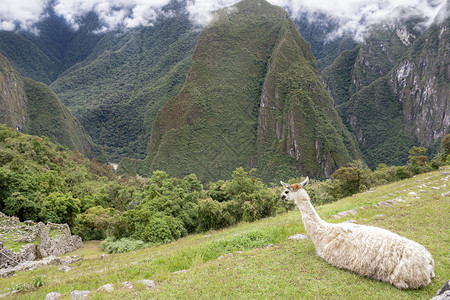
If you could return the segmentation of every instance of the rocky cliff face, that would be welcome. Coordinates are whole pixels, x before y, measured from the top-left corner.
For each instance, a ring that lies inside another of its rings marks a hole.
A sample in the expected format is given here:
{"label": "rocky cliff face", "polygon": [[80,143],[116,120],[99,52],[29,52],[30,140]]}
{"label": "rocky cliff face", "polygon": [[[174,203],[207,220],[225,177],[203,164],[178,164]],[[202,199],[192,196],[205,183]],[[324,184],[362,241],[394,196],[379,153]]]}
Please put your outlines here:
{"label": "rocky cliff face", "polygon": [[407,56],[401,60],[391,75],[391,81],[398,100],[402,103],[402,109],[405,122],[405,128],[409,130],[411,135],[415,136],[420,144],[426,147],[436,148],[443,136],[450,131],[450,71],[449,67],[450,59],[450,18],[447,18],[444,22],[432,25],[427,32],[414,42]]}
{"label": "rocky cliff face", "polygon": [[441,139],[449,130],[449,116],[450,110],[448,98],[449,93],[448,48],[448,20],[436,22],[426,30],[419,30],[421,19],[413,17],[402,22],[373,28],[361,45],[351,51],[343,52],[333,65],[325,69],[322,73],[325,82],[340,115],[347,126],[355,135],[368,166],[375,167],[380,163],[402,164],[407,160],[408,150],[413,146],[424,146],[430,148],[432,152],[436,151]]}
{"label": "rocky cliff face", "polygon": [[8,126],[16,129],[24,133],[43,136],[47,136],[51,141],[60,143],[91,157],[101,158],[101,150],[94,145],[80,124],[70,113],[60,101],[52,90],[44,84],[22,76],[14,69],[4,57],[0,55],[0,123],[4,123]]}
{"label": "rocky cliff face", "polygon": [[144,172],[160,169],[167,170],[171,175],[178,176],[194,173],[206,181],[229,177],[236,167],[258,168],[260,177],[267,180],[275,180],[282,177],[303,175],[328,176],[338,167],[359,156],[356,144],[343,126],[319,77],[317,64],[306,41],[301,38],[294,24],[284,10],[261,0],[247,0],[217,12],[215,21],[201,32],[193,56],[193,62],[188,76],[178,96],[171,99],[159,112],[152,129],[149,151],[144,167]]}
{"label": "rocky cliff face", "polygon": [[20,131],[26,131],[25,124],[26,126],[26,113],[27,101],[24,89],[23,88],[23,82],[22,78],[18,73],[8,62],[4,57],[0,55],[0,122],[5,124],[9,127],[15,128]]}

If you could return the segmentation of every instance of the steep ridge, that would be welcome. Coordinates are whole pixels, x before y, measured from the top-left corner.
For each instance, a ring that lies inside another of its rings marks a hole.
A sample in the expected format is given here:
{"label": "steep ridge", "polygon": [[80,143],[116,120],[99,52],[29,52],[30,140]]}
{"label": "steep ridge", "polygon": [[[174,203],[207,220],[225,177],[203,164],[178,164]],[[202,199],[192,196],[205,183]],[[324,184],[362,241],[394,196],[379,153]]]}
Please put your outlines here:
{"label": "steep ridge", "polygon": [[[414,136],[422,146],[433,148],[434,152],[438,149],[441,140],[450,130],[450,71],[449,67],[450,61],[450,18],[447,18],[444,22],[432,25],[427,32],[415,41],[406,57],[401,60],[390,75],[390,80],[396,97],[402,104],[403,116],[406,122],[405,127],[410,136]],[[449,11],[447,6],[447,16]]]}
{"label": "steep ridge", "polygon": [[[450,92],[448,68],[449,58],[448,18],[443,22],[436,22],[423,33],[415,29],[421,20],[417,18],[412,18],[403,23],[373,28],[363,44],[353,50],[343,52],[333,64],[321,73],[333,98],[338,111],[343,120],[356,137],[365,160],[372,167],[376,167],[379,163],[402,164],[407,160],[408,150],[413,146],[424,146],[430,148],[431,153],[435,153],[443,136],[449,132],[450,110],[448,96]],[[443,8],[443,15],[448,14],[448,8]]]}
{"label": "steep ridge", "polygon": [[103,161],[102,152],[99,147],[93,143],[80,124],[60,101],[56,95],[47,85],[35,81],[29,78],[23,77],[10,65],[6,58],[0,55],[0,122],[27,134],[46,136],[52,141],[65,145],[71,149],[76,150],[91,158],[95,157]]}
{"label": "steep ridge", "polygon": [[301,38],[295,25],[284,10],[265,1],[246,0],[216,12],[214,21],[201,32],[193,56],[192,66],[181,91],[160,110],[153,126],[147,156],[142,169],[143,174],[159,169],[165,170],[174,176],[182,176],[193,172],[201,179],[207,181],[230,177],[233,170],[240,166],[259,169],[258,176],[269,181],[288,176],[310,175],[318,177],[328,176],[338,167],[352,160],[360,157],[355,142],[342,124],[320,79],[317,64],[306,41]]}
{"label": "steep ridge", "polygon": [[105,34],[92,33],[99,26],[98,17],[93,13],[89,13],[80,20],[81,24],[77,31],[71,28],[63,18],[56,15],[50,7],[47,11],[47,17],[36,25],[36,32],[18,31],[11,32],[7,31],[0,31],[0,51],[21,75],[49,85],[63,72],[76,63],[81,61],[87,57],[93,50],[96,44]]}
{"label": "steep ridge", "polygon": [[51,85],[62,101],[79,120],[96,143],[101,144],[109,155],[111,161],[118,161],[121,157],[144,158],[152,124],[158,110],[179,91],[191,64],[191,57],[198,33],[194,29],[182,7],[177,4],[172,12],[176,15],[159,19],[154,26],[143,27],[123,32],[109,32],[98,42],[89,56],[84,60],[68,69]]}

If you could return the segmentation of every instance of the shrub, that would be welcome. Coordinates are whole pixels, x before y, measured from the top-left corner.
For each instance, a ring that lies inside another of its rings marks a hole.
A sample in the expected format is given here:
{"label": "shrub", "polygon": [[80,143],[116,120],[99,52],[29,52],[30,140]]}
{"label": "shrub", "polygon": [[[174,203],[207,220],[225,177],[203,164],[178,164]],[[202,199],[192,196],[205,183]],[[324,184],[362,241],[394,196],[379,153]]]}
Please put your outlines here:
{"label": "shrub", "polygon": [[333,173],[332,178],[336,180],[335,191],[335,195],[339,198],[349,196],[356,193],[360,191],[361,187],[362,178],[360,169],[356,167],[341,167]]}
{"label": "shrub", "polygon": [[117,221],[118,217],[118,211],[113,208],[104,208],[101,206],[95,206],[87,210],[82,214],[78,215],[76,219],[76,224],[73,230],[74,234],[81,236],[83,240],[100,240],[105,239],[109,230],[114,227]]}
{"label": "shrub", "polygon": [[397,180],[403,180],[401,179],[411,178],[413,175],[411,171],[405,166],[399,166],[397,167],[396,168],[396,173],[395,175]]}
{"label": "shrub", "polygon": [[70,194],[65,194],[58,192],[51,193],[44,199],[39,216],[45,222],[62,223],[66,223],[70,226],[74,225],[74,220],[76,216],[80,211],[81,203],[79,199],[75,198]]}
{"label": "shrub", "polygon": [[122,253],[136,250],[144,248],[151,246],[151,244],[143,242],[143,241],[130,238],[122,238],[118,240],[117,240],[112,237],[108,237],[103,241],[101,242],[101,246],[102,250],[108,253]]}
{"label": "shrub", "polygon": [[[181,237],[180,222],[175,221],[173,217],[166,216],[163,214],[159,213],[154,215],[150,218],[146,224],[140,223],[136,228],[136,230],[132,236],[133,238],[137,239],[153,244],[158,244],[170,242],[175,239]],[[169,227],[168,221],[171,225]],[[186,232],[183,227],[183,231]]]}
{"label": "shrub", "polygon": [[46,276],[34,276],[32,279],[32,286],[36,288],[37,288],[44,286],[46,284],[45,277]]}

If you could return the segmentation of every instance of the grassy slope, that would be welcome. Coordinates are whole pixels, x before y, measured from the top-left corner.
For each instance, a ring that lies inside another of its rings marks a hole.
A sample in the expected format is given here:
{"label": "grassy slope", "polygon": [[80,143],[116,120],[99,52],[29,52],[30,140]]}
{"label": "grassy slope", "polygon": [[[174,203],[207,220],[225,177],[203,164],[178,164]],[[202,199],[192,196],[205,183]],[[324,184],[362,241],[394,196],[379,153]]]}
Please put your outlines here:
{"label": "grassy slope", "polygon": [[[84,247],[73,253],[82,256],[86,259],[71,266],[72,270],[67,273],[58,272],[55,265],[32,271],[22,272],[16,276],[0,280],[0,293],[17,283],[30,283],[34,276],[43,275],[48,284],[38,290],[24,294],[16,294],[17,299],[42,299],[48,293],[54,291],[64,294],[67,300],[70,292],[74,290],[92,290],[91,299],[122,299],[126,298],[143,299],[153,298],[162,299],[179,298],[196,299],[225,298],[230,299],[247,298],[291,298],[402,299],[430,299],[450,276],[449,237],[449,223],[450,200],[440,195],[449,190],[448,183],[449,176],[442,171],[419,175],[414,178],[379,187],[370,192],[343,199],[334,203],[317,207],[318,212],[327,222],[338,222],[353,218],[357,223],[383,227],[422,244],[431,252],[436,264],[436,276],[426,288],[402,291],[388,284],[361,277],[351,272],[338,269],[329,265],[315,254],[311,240],[289,241],[286,237],[298,233],[305,233],[299,212],[297,211],[251,223],[243,223],[231,228],[200,235],[192,235],[169,244],[124,254],[108,255],[106,260],[100,261],[99,242],[86,242]],[[223,241],[235,241],[256,231],[267,233],[266,244],[252,243],[259,248],[243,247],[231,250],[216,245],[226,245]],[[141,279],[152,279],[158,283],[157,289],[149,290],[135,284],[136,289],[132,291],[120,287],[121,283],[128,280],[133,282]],[[393,199],[400,196],[407,202],[388,207],[374,207],[377,202]],[[337,220],[331,217],[334,213],[350,209],[358,209],[358,214]],[[108,283],[114,284],[117,290],[112,294],[95,292],[97,288]],[[171,274],[176,271],[185,269],[185,273]],[[262,248],[267,244],[275,244],[269,248]],[[418,196],[408,195],[412,191],[416,192]],[[444,171],[449,173],[450,166]]]}

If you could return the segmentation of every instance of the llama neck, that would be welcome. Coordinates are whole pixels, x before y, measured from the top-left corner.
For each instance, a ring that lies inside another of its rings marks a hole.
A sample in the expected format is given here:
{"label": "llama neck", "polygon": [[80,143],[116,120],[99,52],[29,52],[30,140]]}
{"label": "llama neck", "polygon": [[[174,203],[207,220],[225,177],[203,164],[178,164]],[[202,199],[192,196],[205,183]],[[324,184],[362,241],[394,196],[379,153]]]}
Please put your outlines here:
{"label": "llama neck", "polygon": [[312,205],[308,196],[307,200],[308,201],[301,201],[296,196],[295,201],[297,206],[301,213],[303,222],[306,230],[309,236],[310,236],[314,243],[316,243],[320,231],[325,227],[327,223],[321,219]]}

